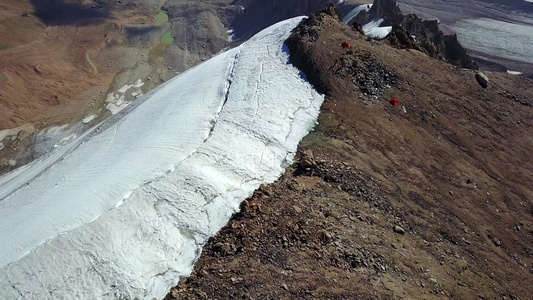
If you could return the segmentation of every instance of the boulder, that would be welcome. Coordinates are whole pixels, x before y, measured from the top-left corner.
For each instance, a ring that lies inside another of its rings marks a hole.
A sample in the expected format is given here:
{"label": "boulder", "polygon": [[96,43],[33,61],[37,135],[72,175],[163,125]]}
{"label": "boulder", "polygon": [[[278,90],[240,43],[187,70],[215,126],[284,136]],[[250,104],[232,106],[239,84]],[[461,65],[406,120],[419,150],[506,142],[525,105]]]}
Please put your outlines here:
{"label": "boulder", "polygon": [[403,235],[407,232],[401,227],[396,225],[397,226],[394,226],[393,230],[394,232],[399,234]]}
{"label": "boulder", "polygon": [[489,79],[484,73],[480,72],[476,73],[475,77],[477,81],[483,88],[487,88],[488,87]]}
{"label": "boulder", "polygon": [[306,168],[315,168],[317,165],[314,158],[313,152],[310,150],[305,150],[303,154],[301,159],[300,162],[301,167],[305,169]]}

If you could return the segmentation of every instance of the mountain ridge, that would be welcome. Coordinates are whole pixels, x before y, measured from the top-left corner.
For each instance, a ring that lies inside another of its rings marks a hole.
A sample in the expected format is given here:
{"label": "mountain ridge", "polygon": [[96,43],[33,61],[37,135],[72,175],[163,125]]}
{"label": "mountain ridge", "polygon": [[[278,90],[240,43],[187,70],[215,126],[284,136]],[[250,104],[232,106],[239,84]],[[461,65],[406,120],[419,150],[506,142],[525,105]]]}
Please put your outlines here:
{"label": "mountain ridge", "polygon": [[[475,71],[462,69],[412,49],[395,49],[385,41],[369,40],[354,28],[344,24],[330,11],[321,11],[300,24],[286,42],[290,50],[292,63],[302,70],[313,85],[326,94],[317,128],[301,141],[297,160],[275,184],[263,186],[241,205],[241,211],[207,244],[190,277],[182,280],[165,299],[201,299],[239,297],[245,299],[271,298],[312,299],[448,298],[452,299],[495,298],[528,299],[532,287],[521,283],[533,280],[533,204],[531,200],[533,179],[531,121],[531,80],[506,74],[488,72],[490,86],[484,90],[475,80]],[[378,77],[397,77],[395,85],[376,79],[376,69]],[[367,82],[380,93],[366,93]],[[397,106],[388,102],[393,97],[400,102]],[[342,42],[350,43],[351,48],[342,48]]]}

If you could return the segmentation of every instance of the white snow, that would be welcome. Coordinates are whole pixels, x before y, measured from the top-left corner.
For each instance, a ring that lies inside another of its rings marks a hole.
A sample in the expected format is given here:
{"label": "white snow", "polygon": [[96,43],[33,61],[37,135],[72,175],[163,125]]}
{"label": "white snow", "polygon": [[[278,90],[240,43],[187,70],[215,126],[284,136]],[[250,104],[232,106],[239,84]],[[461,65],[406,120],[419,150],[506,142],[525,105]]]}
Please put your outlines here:
{"label": "white snow", "polygon": [[127,92],[132,89],[131,96],[137,98],[143,95],[141,88],[144,84],[140,78],[134,84],[130,85],[125,85],[116,91],[108,94],[106,101],[107,104],[106,107],[113,115],[121,111],[125,108],[131,103],[133,99],[127,99]]}
{"label": "white snow", "polygon": [[32,133],[36,130],[35,129],[33,125],[28,123],[18,127],[9,129],[0,130],[0,142],[2,142],[5,138],[10,137],[13,139],[22,131],[26,131],[27,132]]}
{"label": "white snow", "polygon": [[507,73],[511,75],[521,75],[524,73],[517,71],[515,71],[507,70]]}
{"label": "white snow", "polygon": [[227,30],[228,37],[227,41],[229,42],[233,42],[235,39],[234,29],[231,29]]}
{"label": "white snow", "polygon": [[96,115],[92,114],[94,115],[90,115],[84,118],[82,121],[84,124],[88,124],[89,123],[96,118]]}
{"label": "white snow", "polygon": [[15,135],[19,132],[18,131],[14,131],[11,129],[5,129],[0,131],[0,141],[3,141],[3,139],[9,136]]}
{"label": "white snow", "polygon": [[299,142],[315,124],[323,98],[300,75],[299,71],[288,63],[288,53],[282,43],[302,18],[295,18],[277,24],[263,31],[241,46],[223,53],[176,77],[158,88],[146,100],[123,117],[101,127],[95,128],[59,150],[0,178],[0,299],[161,299],[180,278],[189,274],[207,239],[218,231],[238,208],[239,203],[250,195],[261,184],[274,182],[292,161]]}
{"label": "white snow", "polygon": [[458,21],[452,28],[457,34],[458,38],[462,45],[469,49],[483,53],[518,61],[529,63],[533,63],[533,25],[522,23],[524,24],[517,23],[517,24],[490,19],[482,18],[477,19],[467,19]]}
{"label": "white snow", "polygon": [[343,17],[342,20],[344,23],[348,23],[354,18],[361,12],[364,10],[369,11],[372,6],[372,3],[368,4],[362,4],[354,8]]}
{"label": "white snow", "polygon": [[368,37],[378,39],[382,39],[386,37],[392,30],[392,26],[379,27],[381,26],[379,25],[383,22],[383,18],[376,18],[363,26],[363,30]]}
{"label": "white snow", "polygon": [[71,134],[71,135],[64,137],[58,141],[58,143],[54,145],[54,148],[61,147],[65,146],[69,144],[77,138],[77,135],[75,134]]}
{"label": "white snow", "polygon": [[40,157],[48,153],[55,148],[55,152],[61,147],[69,145],[73,141],[77,138],[79,134],[83,134],[87,129],[83,130],[84,126],[83,122],[79,122],[73,125],[66,124],[59,126],[54,126],[46,128],[37,132],[32,138],[34,144],[32,148],[32,154],[35,157]]}

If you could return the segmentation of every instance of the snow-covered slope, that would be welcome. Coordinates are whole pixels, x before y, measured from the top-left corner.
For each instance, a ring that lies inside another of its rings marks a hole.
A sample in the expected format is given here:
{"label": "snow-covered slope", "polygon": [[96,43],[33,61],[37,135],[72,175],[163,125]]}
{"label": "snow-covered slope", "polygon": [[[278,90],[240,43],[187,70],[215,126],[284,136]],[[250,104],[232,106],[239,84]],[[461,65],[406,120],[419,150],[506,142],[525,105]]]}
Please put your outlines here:
{"label": "snow-covered slope", "polygon": [[275,25],[263,31],[241,46],[226,52],[180,75],[159,88],[144,102],[122,118],[98,132],[89,133],[61,151],[0,179],[0,299],[160,299],[181,276],[188,275],[206,240],[220,229],[238,208],[239,203],[251,194],[260,184],[274,182],[291,161],[300,140],[314,125],[323,99],[300,75],[298,70],[288,63],[288,54],[282,43],[301,19],[296,18]]}

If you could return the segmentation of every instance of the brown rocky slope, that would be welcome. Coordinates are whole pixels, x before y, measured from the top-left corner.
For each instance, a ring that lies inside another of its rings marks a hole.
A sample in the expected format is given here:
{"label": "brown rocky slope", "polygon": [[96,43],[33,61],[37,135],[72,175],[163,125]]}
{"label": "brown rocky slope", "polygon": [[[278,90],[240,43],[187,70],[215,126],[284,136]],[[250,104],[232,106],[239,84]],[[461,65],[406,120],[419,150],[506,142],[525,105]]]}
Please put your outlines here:
{"label": "brown rocky slope", "polygon": [[[464,70],[416,51],[391,48],[386,42],[369,41],[354,29],[340,22],[332,11],[324,11],[308,19],[296,29],[288,41],[292,62],[306,73],[310,82],[327,95],[316,130],[305,138],[300,145],[297,162],[274,184],[263,187],[241,205],[241,211],[207,245],[192,274],[169,293],[166,299],[472,299],[530,299],[533,292],[533,253],[533,159],[532,80],[491,72],[489,89],[482,89],[474,79],[474,71]],[[353,45],[348,50],[339,46],[344,40]],[[387,101],[394,97],[401,102],[394,107]]]}
{"label": "brown rocky slope", "polygon": [[[98,115],[93,124],[101,120],[106,116],[105,101],[107,94],[127,84],[131,84],[141,77],[144,82],[149,75],[155,78],[161,73],[156,69],[163,69],[169,72],[168,68],[146,62],[151,45],[140,47],[131,43],[125,35],[125,28],[131,25],[153,24],[157,13],[162,5],[162,0],[155,0],[138,5],[132,1],[108,0],[104,6],[93,7],[97,1],[89,0],[24,1],[12,0],[0,0],[0,130],[13,129],[6,138],[0,133],[0,175],[33,159],[32,146],[35,133],[50,126],[72,124],[91,114]],[[120,77],[126,69],[137,71],[133,78]],[[160,83],[158,79],[143,85],[144,92]],[[16,159],[16,165],[6,163],[11,158]],[[139,65],[147,66],[141,71]]]}

